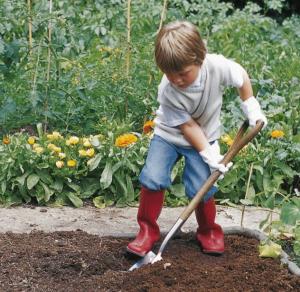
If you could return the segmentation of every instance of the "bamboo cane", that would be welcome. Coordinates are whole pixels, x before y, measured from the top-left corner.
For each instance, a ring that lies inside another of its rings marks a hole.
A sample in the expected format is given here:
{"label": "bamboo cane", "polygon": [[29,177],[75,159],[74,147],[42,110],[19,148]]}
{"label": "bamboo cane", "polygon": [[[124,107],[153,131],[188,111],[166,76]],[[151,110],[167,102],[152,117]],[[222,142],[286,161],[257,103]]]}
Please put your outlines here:
{"label": "bamboo cane", "polygon": [[[251,162],[249,173],[247,184],[245,196],[245,198],[247,198],[249,191],[251,178],[252,176],[253,168],[254,164],[252,163]],[[245,210],[246,206],[244,205],[243,204],[241,218],[240,226],[243,227],[243,222]]]}
{"label": "bamboo cane", "polygon": [[28,38],[29,44],[28,42],[29,51],[29,55],[31,55],[32,51],[32,25],[31,8],[31,0],[27,0],[28,14],[29,15],[28,20]]}
{"label": "bamboo cane", "polygon": [[130,64],[131,46],[131,0],[128,0],[127,5],[127,46],[126,63],[126,74],[127,78],[129,78],[130,68]]}
{"label": "bamboo cane", "polygon": [[[46,98],[44,106],[45,113],[48,109],[49,91],[50,72],[51,66],[51,43],[52,25],[51,21],[52,13],[52,8],[53,4],[52,0],[49,0],[49,16],[50,14],[48,25],[48,44],[47,63],[46,82]],[[44,125],[44,132],[46,132],[47,128],[47,124],[48,120],[47,115],[45,116]]]}
{"label": "bamboo cane", "polygon": [[162,13],[161,14],[160,22],[158,31],[160,30],[163,24],[163,22],[165,18],[167,7],[167,0],[164,0]]}

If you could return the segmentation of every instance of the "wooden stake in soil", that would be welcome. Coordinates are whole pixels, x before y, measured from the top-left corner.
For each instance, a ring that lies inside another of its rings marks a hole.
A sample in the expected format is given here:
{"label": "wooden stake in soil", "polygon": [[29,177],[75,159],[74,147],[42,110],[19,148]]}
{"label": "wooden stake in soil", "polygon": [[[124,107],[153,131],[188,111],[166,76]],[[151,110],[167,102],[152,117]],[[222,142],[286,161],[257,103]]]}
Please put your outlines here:
{"label": "wooden stake in soil", "polygon": [[[245,198],[246,200],[249,192],[250,182],[252,176],[253,168],[253,163],[251,163],[249,173],[247,184],[245,196]],[[243,204],[241,219],[240,226],[243,227],[244,214],[246,206],[244,205]]]}

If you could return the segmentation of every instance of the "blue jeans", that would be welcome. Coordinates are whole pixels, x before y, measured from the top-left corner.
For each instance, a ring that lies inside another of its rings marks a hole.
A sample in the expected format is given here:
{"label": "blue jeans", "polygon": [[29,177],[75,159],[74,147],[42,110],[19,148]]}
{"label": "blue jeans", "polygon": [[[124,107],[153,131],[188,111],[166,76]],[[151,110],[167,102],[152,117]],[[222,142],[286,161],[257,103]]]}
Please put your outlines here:
{"label": "blue jeans", "polygon": [[[194,148],[177,146],[168,142],[159,136],[155,134],[151,141],[145,165],[144,166],[139,177],[140,183],[145,187],[153,191],[167,189],[171,184],[171,173],[175,164],[181,157],[185,157],[185,164],[183,174],[183,181],[186,194],[190,199],[194,197],[198,191],[210,175],[210,170],[207,164],[203,160],[199,153]],[[213,196],[217,189],[214,185],[205,196],[203,201],[206,201]]]}

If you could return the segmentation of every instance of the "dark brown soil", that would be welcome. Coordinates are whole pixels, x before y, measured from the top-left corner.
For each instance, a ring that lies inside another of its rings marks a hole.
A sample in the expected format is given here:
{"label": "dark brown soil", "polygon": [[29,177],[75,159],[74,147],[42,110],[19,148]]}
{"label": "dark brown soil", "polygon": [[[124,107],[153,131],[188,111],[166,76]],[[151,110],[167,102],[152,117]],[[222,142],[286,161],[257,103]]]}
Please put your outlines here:
{"label": "dark brown soil", "polygon": [[300,277],[290,274],[287,269],[281,265],[279,260],[259,258],[257,250],[258,240],[235,235],[229,235],[225,237],[226,245],[226,252],[221,256],[212,256],[203,254],[198,246],[193,234],[181,234],[169,243],[163,255],[163,261],[128,273],[127,269],[138,259],[126,254],[125,249],[128,239],[120,238],[102,238],[79,231],[73,232],[60,232],[50,233],[36,232],[29,234],[0,234],[0,291],[73,291],[195,291],[299,291],[300,285]]}

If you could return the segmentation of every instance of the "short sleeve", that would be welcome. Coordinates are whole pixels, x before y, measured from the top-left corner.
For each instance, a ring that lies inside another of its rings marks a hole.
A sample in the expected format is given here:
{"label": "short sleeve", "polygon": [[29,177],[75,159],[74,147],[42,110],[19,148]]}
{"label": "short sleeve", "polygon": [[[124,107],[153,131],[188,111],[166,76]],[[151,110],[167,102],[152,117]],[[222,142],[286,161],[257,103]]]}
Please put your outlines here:
{"label": "short sleeve", "polygon": [[191,117],[189,113],[185,111],[173,108],[166,105],[160,105],[159,109],[157,111],[158,116],[160,116],[161,121],[166,125],[170,127],[176,127],[180,125],[185,123],[191,119]]}
{"label": "short sleeve", "polygon": [[243,85],[244,81],[244,80],[243,76],[245,71],[243,67],[239,64],[232,60],[228,59],[223,56],[219,55],[219,62],[218,66],[220,66],[222,71],[223,79],[222,85],[227,86],[231,86],[239,88]]}

